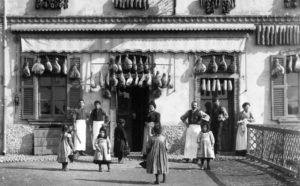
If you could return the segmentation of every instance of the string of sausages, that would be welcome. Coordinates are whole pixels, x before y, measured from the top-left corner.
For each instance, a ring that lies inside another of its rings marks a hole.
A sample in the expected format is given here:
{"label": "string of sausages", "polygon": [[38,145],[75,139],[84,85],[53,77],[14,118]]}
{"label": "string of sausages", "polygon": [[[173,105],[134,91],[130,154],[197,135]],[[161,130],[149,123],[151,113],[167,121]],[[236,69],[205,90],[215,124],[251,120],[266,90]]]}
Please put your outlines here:
{"label": "string of sausages", "polygon": [[148,9],[149,7],[149,0],[113,0],[114,6],[115,8],[124,9]]}
{"label": "string of sausages", "polygon": [[300,44],[300,29],[299,25],[258,25],[256,31],[256,41],[257,45],[264,45],[268,46],[281,45],[296,45]]}

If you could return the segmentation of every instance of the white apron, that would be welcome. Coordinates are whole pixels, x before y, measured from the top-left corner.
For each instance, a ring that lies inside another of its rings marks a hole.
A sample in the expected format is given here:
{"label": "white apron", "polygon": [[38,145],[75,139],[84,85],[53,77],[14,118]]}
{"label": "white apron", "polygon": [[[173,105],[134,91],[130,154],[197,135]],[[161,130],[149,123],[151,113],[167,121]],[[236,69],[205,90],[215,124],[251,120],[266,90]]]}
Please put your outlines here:
{"label": "white apron", "polygon": [[152,129],[154,126],[154,122],[149,122],[145,124],[144,130],[143,143],[142,154],[145,155],[147,154],[147,145],[149,140],[152,135]]}
{"label": "white apron", "polygon": [[197,138],[199,134],[201,131],[201,127],[200,125],[190,124],[188,128],[187,127],[186,138],[184,152],[184,158],[187,159],[195,159],[197,156],[197,148],[198,150]]}
{"label": "white apron", "polygon": [[[74,150],[77,151],[85,151],[86,149],[86,120],[76,120],[75,124],[76,130],[77,128],[76,132],[78,137],[77,139],[76,134],[74,134]],[[80,141],[78,139],[79,137]]]}
{"label": "white apron", "polygon": [[[236,150],[238,151],[243,150],[247,150],[247,131],[246,124],[241,124],[243,125],[239,125],[237,130],[236,145]],[[241,126],[244,125],[243,127]]]}
{"label": "white apron", "polygon": [[93,150],[96,150],[95,144],[98,134],[99,136],[99,131],[102,126],[103,126],[104,122],[105,121],[93,121],[93,130],[92,128],[93,132],[93,136],[92,141]]}

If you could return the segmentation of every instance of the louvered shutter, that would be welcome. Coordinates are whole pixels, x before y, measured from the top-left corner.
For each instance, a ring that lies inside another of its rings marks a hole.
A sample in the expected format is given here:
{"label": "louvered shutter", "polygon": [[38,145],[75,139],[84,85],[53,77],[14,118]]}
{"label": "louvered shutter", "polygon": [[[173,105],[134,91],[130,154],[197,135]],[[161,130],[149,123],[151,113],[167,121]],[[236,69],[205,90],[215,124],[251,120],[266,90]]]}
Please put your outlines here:
{"label": "louvered shutter", "polygon": [[[287,90],[286,75],[283,75],[276,78],[275,78],[271,76],[271,89],[272,109],[272,119],[274,120],[278,120],[286,116],[287,114],[287,106],[286,102],[287,96]],[[271,65],[270,63],[271,69],[271,73],[274,66],[274,61],[277,59],[279,59],[281,65],[285,68],[286,68],[286,60],[285,56],[277,55],[276,56],[272,56],[270,57],[271,61]]]}
{"label": "louvered shutter", "polygon": [[[68,78],[67,92],[68,98],[68,118],[71,119],[71,115],[73,110],[78,107],[79,100],[82,98],[82,91],[81,80],[79,79],[73,80]],[[81,60],[80,56],[70,56],[68,62],[69,60],[69,70],[76,62],[79,71],[81,74]]]}
{"label": "louvered shutter", "polygon": [[22,62],[21,67],[22,65],[21,72],[22,77],[21,82],[22,100],[21,99],[22,108],[22,119],[34,119],[35,115],[34,92],[34,78],[31,72],[31,77],[27,78],[23,77],[23,67],[26,62],[30,63],[29,64],[29,68],[31,69],[33,65],[35,56],[23,56],[22,58]]}

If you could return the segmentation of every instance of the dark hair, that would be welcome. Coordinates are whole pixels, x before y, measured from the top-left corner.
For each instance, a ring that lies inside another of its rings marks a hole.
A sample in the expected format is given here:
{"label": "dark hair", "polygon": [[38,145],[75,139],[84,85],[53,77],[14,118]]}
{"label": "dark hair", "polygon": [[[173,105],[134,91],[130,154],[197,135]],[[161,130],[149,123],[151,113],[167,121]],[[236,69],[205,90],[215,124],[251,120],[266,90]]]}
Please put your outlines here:
{"label": "dark hair", "polygon": [[219,101],[219,98],[218,97],[214,97],[213,99],[213,103],[216,103],[214,102]]}
{"label": "dark hair", "polygon": [[94,103],[94,105],[99,104],[101,105],[101,102],[98,100],[97,99]]}
{"label": "dark hair", "polygon": [[159,134],[163,133],[162,132],[162,130],[161,126],[156,124],[153,128],[153,132],[158,135]]}
{"label": "dark hair", "polygon": [[62,125],[62,131],[63,133],[67,131],[69,127],[67,124],[63,124],[65,125]]}
{"label": "dark hair", "polygon": [[246,102],[242,104],[242,108],[245,108],[247,105],[250,106],[250,103],[248,102]]}
{"label": "dark hair", "polygon": [[125,124],[126,123],[125,119],[121,118],[120,118],[117,123],[118,125]]}
{"label": "dark hair", "polygon": [[210,124],[208,122],[204,121],[202,121],[201,130],[202,131],[203,131],[203,127],[206,126],[207,126],[207,132],[210,131]]}
{"label": "dark hair", "polygon": [[99,134],[97,138],[100,138],[101,137],[100,134],[101,131],[104,131],[105,135],[104,136],[105,140],[107,137],[107,132],[105,128],[103,127],[101,127],[99,131]]}
{"label": "dark hair", "polygon": [[83,101],[84,103],[84,99],[79,99],[79,101],[77,102],[79,102]]}
{"label": "dark hair", "polygon": [[152,105],[156,110],[156,105],[154,101],[150,101],[152,102],[149,102],[149,106]]}

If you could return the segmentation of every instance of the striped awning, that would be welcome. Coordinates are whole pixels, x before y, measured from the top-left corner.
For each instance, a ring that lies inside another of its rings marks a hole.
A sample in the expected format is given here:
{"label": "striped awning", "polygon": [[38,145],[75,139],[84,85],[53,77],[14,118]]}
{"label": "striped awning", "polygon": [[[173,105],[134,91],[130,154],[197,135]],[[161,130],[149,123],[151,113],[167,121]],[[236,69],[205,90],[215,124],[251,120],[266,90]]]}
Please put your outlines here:
{"label": "striped awning", "polygon": [[87,31],[85,32],[94,31],[252,31],[256,29],[255,24],[233,24],[223,23],[216,24],[206,23],[194,23],[176,24],[172,23],[148,24],[52,24],[15,24],[11,25],[10,30],[14,32],[62,32]]}
{"label": "striped awning", "polygon": [[200,52],[244,52],[246,43],[246,38],[135,38],[115,39],[111,38],[105,39],[98,39],[90,38],[92,39],[78,38],[28,38],[25,37],[21,38],[22,52],[56,52],[60,53],[87,52],[89,53],[94,52],[164,52],[162,53],[171,52],[177,53]]}

